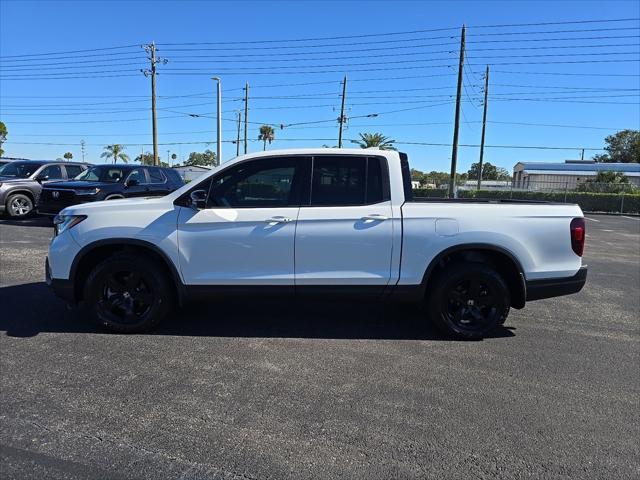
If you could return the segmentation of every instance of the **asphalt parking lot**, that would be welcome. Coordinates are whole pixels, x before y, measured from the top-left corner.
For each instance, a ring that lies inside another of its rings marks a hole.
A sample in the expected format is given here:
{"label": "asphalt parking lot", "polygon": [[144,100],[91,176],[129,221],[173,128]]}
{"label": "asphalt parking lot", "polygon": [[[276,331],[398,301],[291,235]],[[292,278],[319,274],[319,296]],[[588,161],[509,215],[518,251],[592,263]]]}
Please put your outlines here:
{"label": "asphalt parking lot", "polygon": [[149,478],[291,479],[332,478],[554,478],[637,478],[640,474],[640,218],[589,215],[586,260],[590,267],[588,284],[578,295],[529,303],[524,310],[514,311],[495,337],[478,342],[455,342],[440,336],[412,309],[372,305],[252,303],[193,304],[154,334],[130,336],[107,334],[87,322],[82,311],[70,311],[43,285],[43,264],[51,229],[42,218],[20,222],[0,221],[0,478]]}

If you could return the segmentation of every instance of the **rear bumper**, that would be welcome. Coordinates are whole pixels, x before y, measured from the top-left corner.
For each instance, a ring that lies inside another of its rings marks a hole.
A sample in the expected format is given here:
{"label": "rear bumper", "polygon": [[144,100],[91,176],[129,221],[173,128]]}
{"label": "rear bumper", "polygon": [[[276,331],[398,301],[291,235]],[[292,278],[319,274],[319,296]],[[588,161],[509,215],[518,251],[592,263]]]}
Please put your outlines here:
{"label": "rear bumper", "polygon": [[586,284],[588,266],[583,266],[574,276],[549,279],[526,281],[526,291],[527,293],[526,300],[529,301],[560,296],[567,295],[579,292]]}
{"label": "rear bumper", "polygon": [[54,294],[65,301],[70,304],[76,304],[75,291],[72,281],[64,279],[55,279],[51,277],[51,271],[48,260],[48,257],[45,261],[45,280],[47,285],[52,288]]}

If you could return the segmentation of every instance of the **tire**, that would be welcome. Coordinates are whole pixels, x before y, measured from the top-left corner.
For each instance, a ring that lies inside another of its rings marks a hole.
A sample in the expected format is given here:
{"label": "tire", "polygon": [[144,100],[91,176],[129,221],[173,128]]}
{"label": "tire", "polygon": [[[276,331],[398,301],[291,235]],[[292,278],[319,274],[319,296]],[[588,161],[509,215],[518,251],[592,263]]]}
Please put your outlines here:
{"label": "tire", "polygon": [[498,272],[490,266],[482,263],[455,263],[447,266],[434,280],[428,299],[428,308],[429,316],[437,327],[444,333],[459,339],[480,339],[485,337],[499,325],[503,324],[509,312],[510,302],[510,292],[505,282]]}
{"label": "tire", "polygon": [[28,196],[24,194],[17,193],[9,196],[6,201],[6,211],[9,216],[14,219],[27,217],[31,213],[33,212],[34,206],[33,200]]}
{"label": "tire", "polygon": [[170,312],[174,303],[174,286],[164,269],[159,266],[156,261],[148,257],[126,253],[119,253],[108,258],[93,269],[87,279],[84,298],[90,309],[94,311],[98,322],[112,332],[123,333],[136,333],[150,331],[160,323]]}

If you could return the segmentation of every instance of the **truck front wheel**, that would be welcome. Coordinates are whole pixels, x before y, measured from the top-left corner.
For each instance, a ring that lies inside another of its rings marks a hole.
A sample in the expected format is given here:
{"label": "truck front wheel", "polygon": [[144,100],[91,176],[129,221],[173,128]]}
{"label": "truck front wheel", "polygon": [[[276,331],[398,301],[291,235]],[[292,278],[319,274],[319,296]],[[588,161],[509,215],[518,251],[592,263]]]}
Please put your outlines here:
{"label": "truck front wheel", "polygon": [[89,275],[86,283],[85,298],[88,304],[94,311],[98,321],[110,331],[122,333],[136,333],[150,330],[166,317],[171,310],[174,296],[173,286],[164,270],[148,257],[126,253],[120,253],[108,258],[94,268]]}
{"label": "truck front wheel", "polygon": [[449,335],[463,339],[479,339],[485,337],[500,324],[504,323],[509,311],[510,301],[510,292],[501,275],[489,265],[470,262],[447,265],[431,282],[430,293],[428,299],[428,309],[431,319],[440,330]]}

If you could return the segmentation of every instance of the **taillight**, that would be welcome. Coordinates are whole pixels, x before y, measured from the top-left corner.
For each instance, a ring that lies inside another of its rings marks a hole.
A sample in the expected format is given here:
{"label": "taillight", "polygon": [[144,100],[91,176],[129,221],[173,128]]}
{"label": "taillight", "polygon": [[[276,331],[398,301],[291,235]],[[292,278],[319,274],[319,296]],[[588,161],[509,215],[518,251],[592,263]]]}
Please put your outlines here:
{"label": "taillight", "polygon": [[586,235],[585,226],[585,222],[584,218],[574,218],[571,222],[570,226],[571,244],[573,250],[578,256],[582,256],[584,251],[585,241]]}

